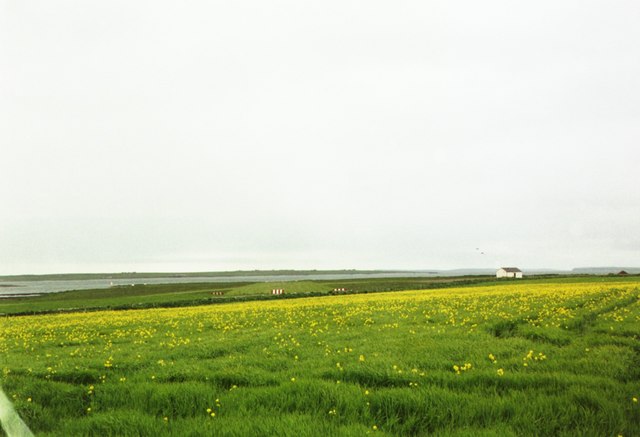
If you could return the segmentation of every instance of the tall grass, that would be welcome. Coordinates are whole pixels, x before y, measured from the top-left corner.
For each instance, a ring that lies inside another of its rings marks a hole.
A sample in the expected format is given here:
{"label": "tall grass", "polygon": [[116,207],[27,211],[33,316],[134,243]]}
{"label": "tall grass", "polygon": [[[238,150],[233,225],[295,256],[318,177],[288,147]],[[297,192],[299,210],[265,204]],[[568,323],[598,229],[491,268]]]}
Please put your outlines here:
{"label": "tall grass", "polygon": [[0,319],[0,347],[3,386],[21,415],[38,436],[205,435],[416,435],[479,436],[639,435],[640,359],[640,311],[638,282],[565,284],[551,283],[503,285],[256,302],[201,307],[28,316]]}

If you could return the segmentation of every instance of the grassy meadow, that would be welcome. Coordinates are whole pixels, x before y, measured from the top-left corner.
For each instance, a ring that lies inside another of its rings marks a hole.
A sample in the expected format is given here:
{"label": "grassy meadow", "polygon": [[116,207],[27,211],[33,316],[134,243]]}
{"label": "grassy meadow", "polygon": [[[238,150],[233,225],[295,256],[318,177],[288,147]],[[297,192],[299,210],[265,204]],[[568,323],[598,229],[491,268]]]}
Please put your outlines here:
{"label": "grassy meadow", "polygon": [[[37,436],[132,436],[145,435],[192,436],[209,435],[232,436],[261,435],[304,436],[351,435],[530,436],[640,436],[640,279],[601,278],[572,280],[506,281],[446,288],[238,302],[182,307],[99,311],[0,317],[0,381],[7,396]],[[240,284],[236,291],[261,285]]]}
{"label": "grassy meadow", "polygon": [[185,306],[256,300],[272,299],[271,290],[277,288],[283,288],[287,294],[283,298],[325,295],[331,293],[334,288],[345,288],[353,293],[383,291],[393,291],[413,289],[427,289],[449,287],[453,285],[487,283],[489,276],[479,277],[439,277],[356,279],[344,280],[306,280],[279,282],[214,282],[159,284],[140,284],[88,290],[73,290],[26,298],[17,297],[0,299],[0,315],[11,314],[36,314],[52,312],[104,309],[126,309]]}

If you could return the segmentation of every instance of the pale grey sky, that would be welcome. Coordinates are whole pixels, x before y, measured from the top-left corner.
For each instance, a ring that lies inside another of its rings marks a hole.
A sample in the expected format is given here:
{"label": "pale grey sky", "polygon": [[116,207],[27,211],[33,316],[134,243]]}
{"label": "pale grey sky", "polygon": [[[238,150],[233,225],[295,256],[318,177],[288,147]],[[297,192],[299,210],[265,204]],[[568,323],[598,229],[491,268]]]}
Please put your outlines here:
{"label": "pale grey sky", "polygon": [[58,1],[0,0],[0,274],[101,271],[175,271],[286,268],[392,268],[425,269],[517,265],[523,268],[607,265],[640,266],[640,3],[636,1],[360,1]]}

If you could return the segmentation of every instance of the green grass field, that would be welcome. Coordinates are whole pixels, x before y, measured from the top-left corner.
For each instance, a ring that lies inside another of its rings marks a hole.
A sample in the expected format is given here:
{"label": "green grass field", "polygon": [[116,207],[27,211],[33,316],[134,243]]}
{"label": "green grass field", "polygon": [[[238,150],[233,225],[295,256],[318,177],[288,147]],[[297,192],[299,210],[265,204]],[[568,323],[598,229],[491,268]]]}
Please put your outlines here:
{"label": "green grass field", "polygon": [[[91,309],[119,309],[186,306],[271,298],[271,290],[275,288],[285,288],[286,297],[306,296],[328,294],[335,288],[345,288],[352,292],[366,292],[437,288],[461,284],[491,283],[492,279],[488,277],[454,277],[452,278],[396,278],[337,280],[313,280],[281,282],[250,282],[154,284],[129,286],[120,286],[91,290],[76,290],[42,295],[37,297],[0,299],[0,314],[29,314],[62,311],[73,311]],[[224,295],[214,295],[213,292],[222,292]]]}
{"label": "green grass field", "polygon": [[[225,303],[261,299],[272,299],[271,290],[275,288],[285,288],[285,298],[293,297],[316,296],[330,294],[334,288],[346,288],[349,293],[364,293],[384,291],[423,290],[461,286],[493,285],[507,283],[511,280],[497,280],[493,277],[485,276],[467,277],[458,277],[386,278],[338,280],[307,280],[283,282],[250,282],[154,284],[116,287],[90,290],[76,290],[47,294],[37,297],[0,299],[0,315],[25,314],[103,309],[133,309],[163,307],[188,306]],[[554,277],[538,277],[522,280],[518,283],[573,283],[605,281],[611,283],[638,281],[638,276],[619,277],[615,276],[605,277],[584,276]],[[222,292],[224,295],[214,295],[213,292]]]}
{"label": "green grass field", "polygon": [[[636,278],[580,278],[493,282],[449,288],[416,287],[423,290],[297,298],[156,309],[35,315],[0,318],[1,383],[5,392],[36,435],[51,436],[223,435],[236,436],[255,435],[324,436],[329,435],[554,436],[640,436],[640,280]],[[137,302],[163,293],[115,296],[107,294],[94,300],[102,306]],[[260,295],[265,284],[241,284],[228,289],[228,295]],[[318,285],[317,292],[327,292],[334,283],[299,283],[301,294]],[[207,293],[211,290],[175,289],[168,294]],[[380,281],[375,286],[394,290],[398,283]],[[353,291],[373,291],[373,282],[359,290],[354,282]],[[69,295],[58,306],[82,297]]]}

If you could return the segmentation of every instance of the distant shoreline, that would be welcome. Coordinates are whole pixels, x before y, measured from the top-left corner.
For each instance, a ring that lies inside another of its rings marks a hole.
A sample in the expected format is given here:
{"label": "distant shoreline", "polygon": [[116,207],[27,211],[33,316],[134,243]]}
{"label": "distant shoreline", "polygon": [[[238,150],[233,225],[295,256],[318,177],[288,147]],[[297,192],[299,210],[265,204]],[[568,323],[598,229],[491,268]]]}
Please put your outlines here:
{"label": "distant shoreline", "polygon": [[105,280],[118,279],[172,278],[208,277],[267,276],[314,275],[349,274],[358,275],[358,274],[417,273],[423,273],[436,274],[439,272],[424,272],[416,270],[366,270],[345,269],[341,270],[252,270],[197,272],[131,272],[109,273],[73,273],[6,275],[0,275],[0,281],[30,281],[83,280],[101,279]]}
{"label": "distant shoreline", "polygon": [[28,297],[33,297],[42,296],[42,293],[19,293],[17,294],[2,294],[0,295],[0,299],[23,298]]}
{"label": "distant shoreline", "polygon": [[[83,280],[121,280],[203,278],[237,278],[293,276],[299,277],[325,275],[396,275],[400,274],[428,276],[462,276],[491,275],[495,274],[496,269],[488,268],[462,268],[458,269],[391,269],[369,270],[346,269],[330,270],[298,270],[292,269],[270,270],[247,270],[225,271],[191,272],[130,272],[108,273],[66,273],[42,274],[0,275],[0,287],[18,287],[18,285],[4,283],[9,281],[16,282],[66,281]],[[630,274],[640,274],[640,267],[580,267],[569,270],[564,270],[543,268],[529,269],[521,267],[525,275],[592,275],[615,274],[623,270]]]}

